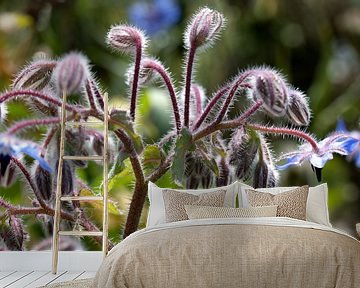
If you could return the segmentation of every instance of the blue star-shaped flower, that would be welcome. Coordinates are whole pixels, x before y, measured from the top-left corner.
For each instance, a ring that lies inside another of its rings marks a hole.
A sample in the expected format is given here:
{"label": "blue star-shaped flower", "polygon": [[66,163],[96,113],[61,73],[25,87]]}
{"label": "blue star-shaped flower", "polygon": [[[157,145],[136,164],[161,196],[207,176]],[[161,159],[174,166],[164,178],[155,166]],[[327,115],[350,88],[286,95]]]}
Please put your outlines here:
{"label": "blue star-shaped flower", "polygon": [[52,173],[52,169],[46,161],[39,155],[40,151],[39,146],[35,143],[28,141],[19,139],[15,137],[5,134],[0,134],[0,162],[1,168],[0,170],[1,176],[4,176],[7,168],[10,162],[12,156],[16,156],[20,153],[23,153],[37,160],[42,168]]}
{"label": "blue star-shaped flower", "polygon": [[345,133],[334,133],[329,136],[318,143],[317,144],[317,149],[308,143],[301,145],[298,150],[293,152],[287,153],[281,156],[279,160],[283,160],[286,159],[286,163],[282,165],[276,166],[280,170],[284,170],[291,166],[296,165],[301,165],[305,160],[309,160],[311,164],[317,175],[318,181],[321,181],[321,170],[325,165],[327,161],[333,159],[333,152],[342,155],[348,155],[353,152],[354,146],[358,144],[358,140]]}
{"label": "blue star-shaped flower", "polygon": [[351,151],[348,156],[349,160],[353,160],[355,163],[356,167],[360,168],[360,132],[358,131],[348,131],[346,127],[345,123],[343,119],[339,119],[337,124],[336,131],[343,133],[344,133],[355,139],[357,139],[357,141],[352,148]]}

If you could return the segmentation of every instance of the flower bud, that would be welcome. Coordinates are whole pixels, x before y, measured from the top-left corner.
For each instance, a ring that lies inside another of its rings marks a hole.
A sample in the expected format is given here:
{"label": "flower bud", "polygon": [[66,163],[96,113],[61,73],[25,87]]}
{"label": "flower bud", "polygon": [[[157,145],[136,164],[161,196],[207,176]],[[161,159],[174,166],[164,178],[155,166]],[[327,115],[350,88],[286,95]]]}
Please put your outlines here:
{"label": "flower bud", "polygon": [[245,179],[249,176],[252,164],[256,157],[259,145],[257,141],[248,135],[243,127],[241,127],[235,131],[229,144],[230,149],[229,154],[229,163],[234,166],[236,178],[240,180]]}
{"label": "flower bud", "polygon": [[[74,195],[74,178],[73,169],[69,163],[69,161],[65,160],[63,163],[62,183],[61,188],[62,194],[63,196],[70,195]],[[58,166],[58,162],[57,161],[56,168],[57,166],[56,173],[57,173]]]}
{"label": "flower bud", "polygon": [[41,90],[46,87],[49,83],[51,79],[52,73],[58,63],[55,61],[42,59],[40,60],[34,61],[22,69],[13,81],[12,85],[14,89],[22,89]]}
{"label": "flower bud", "polygon": [[52,193],[52,178],[50,173],[42,168],[40,167],[42,166],[38,165],[35,171],[35,182],[40,193],[43,199],[47,201],[51,199]]}
{"label": "flower bud", "polygon": [[305,126],[309,125],[311,115],[309,106],[307,100],[302,92],[295,90],[291,90],[289,93],[289,101],[288,106],[286,110],[286,114],[289,120],[293,123],[300,126]]}
{"label": "flower bud", "polygon": [[194,154],[187,153],[185,161],[185,175],[187,180],[186,183],[186,187],[189,189],[197,189],[200,185],[204,188],[209,188],[212,184],[214,179],[212,171],[205,165],[203,160],[198,156]]}
{"label": "flower bud", "polygon": [[27,233],[24,230],[23,223],[21,219],[13,215],[10,215],[9,218],[9,225],[12,230],[14,238],[14,240],[17,244],[18,250],[23,250],[23,244],[27,237]]}
{"label": "flower bud", "polygon": [[260,70],[254,72],[253,94],[254,100],[263,100],[263,106],[267,112],[268,112],[272,115],[277,117],[285,115],[288,104],[288,89],[285,81],[282,76],[278,73],[274,71],[270,70]]}
{"label": "flower bud", "polygon": [[14,163],[12,162],[10,162],[10,163],[7,167],[4,175],[0,175],[0,177],[1,181],[0,181],[2,186],[5,187],[10,187],[14,182],[16,178],[16,167]]}
{"label": "flower bud", "polygon": [[185,34],[185,45],[188,50],[191,47],[198,47],[211,45],[212,43],[217,37],[224,25],[225,20],[222,14],[214,10],[205,7],[200,9],[198,13],[194,15],[190,25],[189,25]]}
{"label": "flower bud", "polygon": [[253,180],[253,187],[255,188],[259,188],[274,187],[276,183],[277,177],[277,175],[274,167],[265,161],[261,160],[259,160],[255,167],[254,175]]}
{"label": "flower bud", "polygon": [[88,61],[86,57],[79,53],[70,53],[63,58],[58,64],[54,72],[54,81],[58,90],[58,93],[62,93],[64,91],[67,93],[78,93],[83,89],[85,82],[89,75]]}
{"label": "flower bud", "polygon": [[107,44],[109,45],[117,51],[127,54],[135,54],[138,47],[144,47],[146,44],[146,38],[142,31],[141,31],[136,28],[130,26],[124,25],[119,25],[117,26],[113,26],[108,33],[106,39]]}

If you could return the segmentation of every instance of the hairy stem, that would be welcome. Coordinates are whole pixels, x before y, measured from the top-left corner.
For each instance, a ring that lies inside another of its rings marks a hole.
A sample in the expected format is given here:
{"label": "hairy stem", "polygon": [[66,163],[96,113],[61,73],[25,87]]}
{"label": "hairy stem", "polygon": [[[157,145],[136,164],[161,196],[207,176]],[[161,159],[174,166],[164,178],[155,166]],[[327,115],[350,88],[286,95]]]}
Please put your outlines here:
{"label": "hairy stem", "polygon": [[189,127],[189,123],[190,99],[190,93],[192,78],[192,73],[195,56],[196,50],[196,46],[192,44],[190,47],[189,52],[187,59],[186,71],[185,86],[185,90],[184,111],[184,125],[185,127]]}
{"label": "hairy stem", "polygon": [[196,111],[195,120],[199,118],[202,112],[201,97],[200,89],[198,85],[192,85],[192,88],[195,98]]}
{"label": "hairy stem", "polygon": [[272,134],[291,135],[301,139],[303,139],[309,143],[313,148],[316,153],[320,150],[316,141],[313,137],[306,133],[295,129],[291,129],[283,127],[270,127],[254,124],[246,124],[246,126],[255,130],[263,132]]}
{"label": "hairy stem", "polygon": [[91,80],[91,85],[93,89],[95,96],[95,97],[97,101],[100,106],[101,109],[104,110],[104,103],[103,96],[102,96],[100,91],[96,83],[94,82],[96,81]]}
{"label": "hairy stem", "polygon": [[128,216],[125,226],[124,231],[123,238],[125,238],[137,230],[138,225],[140,218],[143,206],[145,202],[147,191],[147,185],[140,161],[136,152],[133,144],[131,139],[121,130],[119,129],[114,132],[123,143],[127,153],[129,154],[129,157],[136,180],[135,185],[134,191],[130,205]]}
{"label": "hairy stem", "polygon": [[233,120],[225,121],[218,124],[214,123],[214,122],[209,125],[193,135],[193,140],[196,141],[211,134],[212,133],[219,130],[229,129],[233,129],[239,127],[239,126],[244,124],[248,118],[256,112],[261,106],[263,102],[260,100],[253,105],[249,108],[239,117]]}
{"label": "hairy stem", "polygon": [[137,97],[138,87],[139,74],[140,70],[140,66],[142,54],[142,46],[141,39],[137,39],[136,44],[136,49],[135,62],[133,79],[132,84],[131,100],[130,107],[130,116],[133,122],[134,120],[135,122],[135,114]]}
{"label": "hairy stem", "polygon": [[[42,207],[25,207],[15,206],[5,201],[4,199],[0,198],[0,205],[8,210],[10,214],[15,215],[36,215],[43,214],[51,216],[54,216],[55,212],[52,208],[47,206],[46,209]],[[74,221],[74,219],[70,214],[63,212],[61,212],[61,217],[66,220],[70,221]]]}
{"label": "hairy stem", "polygon": [[147,182],[152,181],[150,182],[155,182],[165,174],[171,166],[175,152],[171,152],[167,157],[155,171],[148,176],[146,180]]}
{"label": "hairy stem", "polygon": [[177,133],[179,133],[181,128],[181,123],[179,110],[174,87],[170,77],[163,68],[155,62],[153,61],[149,61],[144,68],[149,68],[153,69],[158,72],[163,79],[167,87],[172,103],[173,110],[175,122]]}
{"label": "hairy stem", "polygon": [[17,158],[13,157],[12,156],[11,161],[13,161],[23,174],[27,181],[33,191],[33,192],[42,208],[46,209],[49,208],[47,204],[45,202],[35,184],[32,179],[30,174],[25,167]]}
{"label": "hairy stem", "polygon": [[210,101],[207,105],[205,109],[198,120],[197,121],[194,126],[193,129],[195,131],[197,130],[206,118],[210,112],[215,106],[219,99],[221,99],[229,89],[229,86],[224,86],[226,87],[221,88]]}
{"label": "hairy stem", "polygon": [[[232,86],[230,91],[228,95],[218,116],[214,122],[215,123],[220,123],[223,119],[226,114],[234,96],[239,87],[241,87],[244,80],[250,75],[251,75],[252,71],[247,71],[247,72],[240,74],[237,79]],[[248,88],[248,85],[243,86],[247,88]]]}
{"label": "hairy stem", "polygon": [[59,123],[61,121],[59,117],[53,117],[49,118],[41,119],[36,119],[26,120],[18,122],[7,130],[5,134],[12,135],[18,132],[20,130],[29,127],[41,125],[46,125]]}
{"label": "hairy stem", "polygon": [[41,154],[42,157],[44,157],[45,153],[44,155],[45,150],[49,147],[48,146],[51,142],[51,141],[55,134],[58,129],[59,128],[55,126],[53,127],[52,127],[50,131],[48,133],[43,143]]}
{"label": "hairy stem", "polygon": [[[10,99],[18,97],[29,96],[35,97],[46,101],[60,107],[62,106],[62,101],[59,100],[52,97],[36,91],[24,90],[19,90],[17,91],[13,91],[5,93],[1,95],[0,96],[0,104]],[[83,110],[73,106],[74,105],[66,104],[66,109],[72,112],[80,114],[84,111]]]}
{"label": "hairy stem", "polygon": [[89,102],[91,109],[96,111],[97,109],[95,102],[95,100],[94,98],[92,86],[90,80],[86,80],[85,87],[86,93],[88,97]]}

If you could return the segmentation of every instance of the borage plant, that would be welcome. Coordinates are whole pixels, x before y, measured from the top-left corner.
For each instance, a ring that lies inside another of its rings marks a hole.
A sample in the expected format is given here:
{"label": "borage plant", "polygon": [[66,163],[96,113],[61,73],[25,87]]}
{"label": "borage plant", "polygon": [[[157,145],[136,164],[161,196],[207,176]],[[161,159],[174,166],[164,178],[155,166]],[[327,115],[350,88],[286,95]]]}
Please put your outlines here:
{"label": "borage plant", "polygon": [[[334,132],[322,141],[318,141],[303,129],[262,125],[261,118],[253,116],[261,113],[274,118],[284,118],[293,126],[307,127],[311,115],[307,99],[303,93],[289,85],[280,73],[267,67],[252,68],[239,73],[209,98],[200,85],[194,82],[193,70],[196,57],[216,40],[224,27],[225,19],[221,13],[205,7],[199,10],[192,19],[184,35],[186,59],[182,90],[177,90],[168,71],[160,61],[147,56],[146,49],[148,40],[142,31],[127,25],[112,26],[107,36],[107,43],[113,50],[132,56],[133,62],[127,74],[130,91],[130,110],[111,109],[109,118],[110,128],[114,136],[109,158],[112,168],[109,174],[110,181],[115,181],[128,164],[135,179],[127,220],[123,231],[123,238],[137,230],[142,210],[146,199],[148,181],[155,182],[168,175],[179,186],[193,188],[225,185],[235,180],[252,181],[254,187],[273,187],[278,179],[278,171],[309,160],[320,181],[321,170],[334,153],[348,156],[359,144],[359,138],[343,131]],[[35,108],[38,118],[15,123],[0,135],[1,185],[10,186],[18,169],[30,185],[34,197],[31,207],[18,207],[0,198],[0,205],[5,209],[0,234],[9,249],[22,249],[25,238],[24,228],[20,216],[32,213],[50,227],[52,222],[59,144],[59,108],[62,104],[62,95],[64,91],[78,97],[77,104],[66,104],[69,120],[86,121],[91,117],[103,120],[103,94],[89,69],[88,60],[80,54],[71,53],[58,60],[38,59],[25,67],[14,80],[12,89],[0,95],[1,120],[5,119],[6,101],[20,98]],[[156,144],[146,145],[134,126],[136,116],[139,91],[148,84],[155,82],[165,85],[171,101],[173,129]],[[96,130],[77,127],[66,130],[66,151],[70,154],[102,154],[103,134]],[[71,201],[62,207],[61,217],[65,226],[97,231],[98,227],[90,220],[82,205],[77,201]],[[87,186],[75,177],[75,169],[86,167],[84,161],[65,161],[62,191],[63,195],[78,195]],[[275,159],[270,147],[267,134],[291,136],[299,140],[300,145],[294,152],[286,153]],[[42,144],[16,138],[16,134],[21,130],[38,125],[49,127]],[[36,159],[38,163],[33,171],[19,157],[22,152]],[[279,166],[274,165],[278,161],[286,161]],[[241,110],[234,107],[244,106]]]}

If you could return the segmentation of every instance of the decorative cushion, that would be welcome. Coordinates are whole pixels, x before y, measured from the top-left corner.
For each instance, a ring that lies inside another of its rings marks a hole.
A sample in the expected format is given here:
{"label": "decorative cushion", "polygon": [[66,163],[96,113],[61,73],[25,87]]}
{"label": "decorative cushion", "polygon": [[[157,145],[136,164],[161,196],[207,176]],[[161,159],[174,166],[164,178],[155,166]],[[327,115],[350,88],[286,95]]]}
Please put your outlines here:
{"label": "decorative cushion", "polygon": [[[147,227],[152,227],[159,224],[166,223],[165,213],[165,209],[163,197],[163,191],[169,188],[160,188],[155,184],[149,181],[148,188],[148,196],[150,203],[149,211],[147,221]],[[236,207],[236,197],[239,189],[237,181],[227,186],[220,187],[208,189],[183,190],[179,189],[171,189],[179,192],[190,193],[188,194],[199,195],[205,193],[213,192],[221,190],[225,190],[226,194],[223,206],[228,207]]]}
{"label": "decorative cushion", "polygon": [[224,205],[224,201],[226,193],[225,189],[214,192],[205,193],[198,195],[194,195],[187,193],[180,192],[172,190],[163,190],[163,196],[165,207],[166,222],[173,222],[185,220],[189,220],[184,206],[187,205],[215,206],[219,207]]}
{"label": "decorative cushion", "polygon": [[[312,222],[327,226],[332,227],[329,219],[328,202],[328,188],[326,183],[314,187],[310,187],[308,197],[306,211],[306,220]],[[241,182],[238,182],[239,186],[239,207],[247,207],[249,206],[245,192],[246,189],[255,189]],[[270,193],[276,195],[299,187],[275,187],[273,188],[261,188],[255,190],[257,191]]]}
{"label": "decorative cushion", "polygon": [[256,207],[242,208],[220,207],[199,206],[189,205],[185,205],[185,209],[188,217],[190,219],[218,218],[239,218],[262,217],[276,217],[277,211],[277,205],[271,206]]}
{"label": "decorative cushion", "polygon": [[247,189],[246,192],[247,198],[251,206],[261,206],[278,205],[277,213],[276,215],[280,217],[288,217],[297,219],[302,220],[306,220],[306,207],[309,189],[309,186],[302,186],[293,190],[274,195],[270,193],[260,192],[253,190]]}

